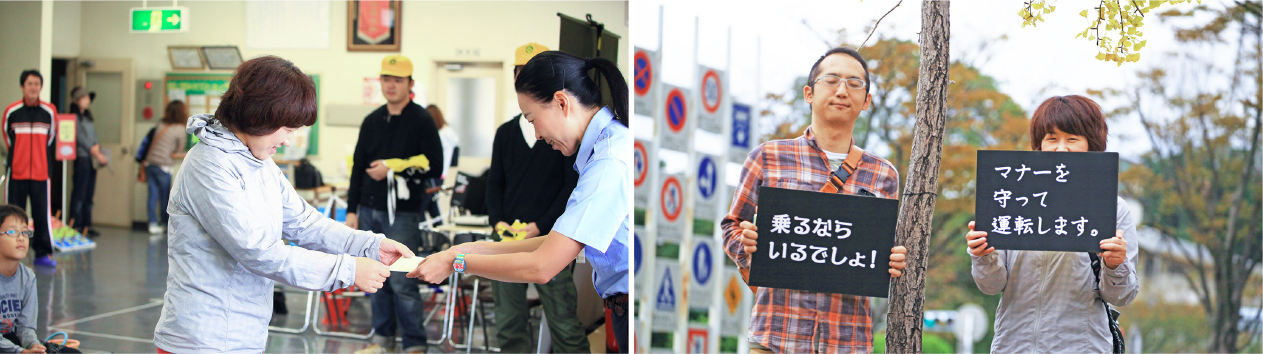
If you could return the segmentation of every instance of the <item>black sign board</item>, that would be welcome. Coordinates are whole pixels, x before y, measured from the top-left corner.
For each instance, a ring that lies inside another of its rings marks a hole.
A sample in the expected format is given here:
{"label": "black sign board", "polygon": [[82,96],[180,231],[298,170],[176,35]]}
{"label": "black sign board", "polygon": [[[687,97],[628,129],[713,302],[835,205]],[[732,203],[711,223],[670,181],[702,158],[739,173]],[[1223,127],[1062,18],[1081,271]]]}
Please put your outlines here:
{"label": "black sign board", "polygon": [[894,243],[898,212],[898,200],[785,189],[762,186],[758,192],[758,248],[751,261],[749,285],[754,286],[888,298],[890,275],[888,271],[890,251]]}
{"label": "black sign board", "polygon": [[987,243],[997,249],[1084,252],[1101,252],[1099,240],[1115,236],[1118,180],[1118,154],[1110,152],[1046,152],[1024,151],[984,151],[978,151],[975,230],[988,232]]}

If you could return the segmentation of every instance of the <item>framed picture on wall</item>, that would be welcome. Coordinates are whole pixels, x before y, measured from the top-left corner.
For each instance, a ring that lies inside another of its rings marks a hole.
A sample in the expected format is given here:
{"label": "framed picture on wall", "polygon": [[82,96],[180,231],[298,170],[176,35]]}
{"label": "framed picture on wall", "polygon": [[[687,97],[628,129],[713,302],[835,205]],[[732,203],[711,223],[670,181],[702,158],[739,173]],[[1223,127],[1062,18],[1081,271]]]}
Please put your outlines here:
{"label": "framed picture on wall", "polygon": [[401,8],[402,2],[398,0],[376,1],[363,1],[353,0],[348,2],[348,10],[347,51],[356,51],[400,52],[401,36]]}
{"label": "framed picture on wall", "polygon": [[202,49],[203,54],[210,69],[234,69],[242,63],[242,57],[237,46],[204,46]]}
{"label": "framed picture on wall", "polygon": [[169,58],[172,68],[176,70],[201,69],[205,68],[204,60],[202,57],[200,47],[190,46],[169,46],[168,49]]}

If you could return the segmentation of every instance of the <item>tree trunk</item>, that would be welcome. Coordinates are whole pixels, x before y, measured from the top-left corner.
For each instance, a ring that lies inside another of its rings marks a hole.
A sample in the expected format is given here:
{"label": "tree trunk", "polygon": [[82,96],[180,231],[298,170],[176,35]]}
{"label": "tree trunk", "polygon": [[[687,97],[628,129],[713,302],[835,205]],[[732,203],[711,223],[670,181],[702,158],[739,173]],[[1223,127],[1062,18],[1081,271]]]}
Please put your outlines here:
{"label": "tree trunk", "polygon": [[886,351],[892,353],[922,353],[923,306],[928,255],[927,249],[936,196],[944,130],[949,63],[949,1],[930,1],[922,3],[922,29],[920,33],[920,61],[914,135],[907,180],[901,204],[896,243],[908,248],[907,265],[902,276],[892,281],[891,285],[886,344]]}

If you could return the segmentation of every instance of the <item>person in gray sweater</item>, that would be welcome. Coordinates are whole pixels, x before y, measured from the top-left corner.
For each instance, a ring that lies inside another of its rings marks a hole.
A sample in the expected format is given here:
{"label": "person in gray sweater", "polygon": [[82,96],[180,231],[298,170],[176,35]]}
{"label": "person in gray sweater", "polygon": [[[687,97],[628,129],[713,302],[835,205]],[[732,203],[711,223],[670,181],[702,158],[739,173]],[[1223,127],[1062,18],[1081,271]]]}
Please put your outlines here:
{"label": "person in gray sweater", "polygon": [[94,117],[89,109],[95,97],[95,92],[91,92],[82,87],[76,87],[72,92],[72,102],[69,112],[77,115],[76,130],[76,157],[74,161],[73,189],[71,195],[69,213],[71,226],[85,235],[91,237],[95,237],[100,234],[95,229],[91,229],[97,171],[97,165],[104,166],[108,164],[108,158],[101,152],[94,124]]}
{"label": "person in gray sweater", "polygon": [[[1093,255],[1080,252],[1063,252],[996,250],[987,243],[987,232],[973,231],[975,222],[970,222],[966,239],[971,257],[971,273],[978,288],[987,295],[1002,294],[996,313],[991,353],[1114,353],[1114,344],[1106,305],[1126,306],[1136,298],[1139,288],[1136,271],[1138,244],[1136,233],[1137,221],[1123,200],[1119,197],[1116,216],[1117,228],[1115,237],[1100,240],[1099,264],[1094,265]],[[1033,151],[1085,152],[1105,150],[1108,128],[1098,105],[1086,97],[1074,95],[1049,98],[1032,115],[1030,131]]]}

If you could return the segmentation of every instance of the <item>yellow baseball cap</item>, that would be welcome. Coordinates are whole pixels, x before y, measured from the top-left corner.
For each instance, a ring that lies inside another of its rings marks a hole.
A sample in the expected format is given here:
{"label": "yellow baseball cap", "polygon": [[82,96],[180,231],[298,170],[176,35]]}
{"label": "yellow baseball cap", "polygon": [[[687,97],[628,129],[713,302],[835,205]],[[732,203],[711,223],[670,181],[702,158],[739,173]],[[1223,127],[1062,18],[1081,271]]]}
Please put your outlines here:
{"label": "yellow baseball cap", "polygon": [[550,50],[550,49],[543,45],[533,42],[527,44],[517,48],[515,55],[515,61],[514,65],[517,66],[525,65],[528,61],[538,53]]}
{"label": "yellow baseball cap", "polygon": [[380,75],[386,75],[400,77],[410,77],[413,72],[413,66],[411,62],[408,58],[401,55],[391,55],[384,58],[381,65],[382,67]]}

